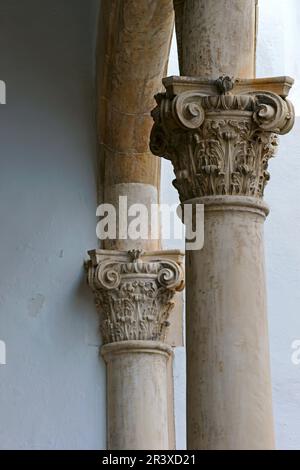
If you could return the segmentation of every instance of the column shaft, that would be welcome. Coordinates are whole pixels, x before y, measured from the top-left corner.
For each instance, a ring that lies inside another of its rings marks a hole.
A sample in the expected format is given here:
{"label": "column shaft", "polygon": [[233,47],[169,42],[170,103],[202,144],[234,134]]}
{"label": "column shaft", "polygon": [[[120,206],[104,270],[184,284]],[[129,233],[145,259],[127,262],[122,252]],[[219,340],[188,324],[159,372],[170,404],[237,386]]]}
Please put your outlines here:
{"label": "column shaft", "polygon": [[203,78],[215,78],[221,74],[244,78],[255,77],[256,18],[257,0],[174,0],[176,16],[176,29],[180,67],[180,74],[186,76],[199,76]]}
{"label": "column shaft", "polygon": [[270,373],[269,366],[268,331],[266,309],[263,233],[263,224],[265,216],[264,205],[260,208],[256,200],[244,201],[233,198],[232,202],[228,200],[213,201],[205,206],[205,242],[202,250],[187,252],[187,333],[187,343],[188,357],[187,364],[188,444],[190,449],[271,449],[274,445]]}
{"label": "column shaft", "polygon": [[101,250],[90,251],[90,259],[87,264],[88,280],[94,294],[97,307],[101,316],[101,330],[104,344],[100,350],[107,365],[108,448],[116,450],[169,449],[171,440],[169,409],[169,366],[173,355],[171,347],[165,343],[171,312],[174,305],[174,293],[183,288],[183,271],[182,266],[183,256],[177,251],[144,253],[139,250],[124,252]]}
{"label": "column shaft", "polygon": [[120,449],[124,450],[141,449],[149,450],[168,449],[169,445],[168,424],[168,400],[167,391],[168,387],[167,364],[172,354],[172,348],[160,342],[150,341],[127,341],[119,343],[111,344],[103,347],[102,354],[107,363],[108,411],[108,419],[110,424],[108,432],[108,448],[114,450]]}
{"label": "column shaft", "polygon": [[[102,0],[101,5],[98,41],[98,72],[97,76],[98,90],[98,129],[101,163],[99,175],[102,190],[99,196],[100,201],[112,204],[118,209],[119,205],[119,196],[128,196],[128,206],[138,203],[150,208],[152,204],[159,204],[160,178],[160,159],[151,157],[149,149],[149,137],[152,125],[150,112],[154,104],[154,95],[162,89],[161,81],[166,72],[174,22],[173,0]],[[127,250],[138,248],[150,251],[160,249],[160,239],[122,239],[117,235],[116,239],[104,239],[104,247],[108,249]]]}

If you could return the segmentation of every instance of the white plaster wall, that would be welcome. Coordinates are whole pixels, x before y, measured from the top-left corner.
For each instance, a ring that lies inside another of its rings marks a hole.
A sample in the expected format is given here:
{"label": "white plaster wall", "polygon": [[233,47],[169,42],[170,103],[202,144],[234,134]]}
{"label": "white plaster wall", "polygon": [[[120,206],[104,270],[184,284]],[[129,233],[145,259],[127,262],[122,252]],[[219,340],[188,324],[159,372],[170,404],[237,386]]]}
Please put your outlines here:
{"label": "white plaster wall", "polygon": [[[175,349],[174,364],[174,393],[175,415],[176,446],[178,450],[186,449],[186,356],[184,347],[178,347]],[[177,191],[172,185],[172,181],[175,177],[173,171],[172,163],[162,158],[161,165],[161,203],[168,204],[171,206],[179,203],[179,200]],[[179,74],[177,54],[177,47],[174,33],[171,47],[168,71],[169,76]],[[172,238],[171,240],[163,240],[162,243],[164,249],[174,249],[178,248],[184,250],[185,246],[184,240],[180,240]]]}
{"label": "white plaster wall", "polygon": [[[266,189],[265,198],[271,207],[271,212],[265,226],[270,337],[274,407],[277,449],[300,449],[300,365],[294,365],[291,360],[293,351],[291,347],[293,341],[300,338],[300,245],[299,241],[300,225],[300,116],[293,130],[289,135],[282,137],[279,152],[270,165],[271,181]],[[259,0],[259,22],[257,52],[257,76],[290,75],[296,79],[295,86],[291,94],[291,98],[296,106],[296,114],[300,115],[300,50],[299,46],[300,16],[300,0]],[[185,448],[185,410],[183,404],[185,400],[185,348],[177,348],[175,356],[175,403],[177,447]],[[179,200],[175,189],[171,187],[171,182],[174,177],[170,162],[164,160],[162,166],[162,202],[174,203]],[[178,75],[177,55],[175,42],[173,40],[168,75]],[[175,240],[165,243],[166,247],[182,247],[182,243]]]}
{"label": "white plaster wall", "polygon": [[0,449],[105,449],[105,371],[103,362],[98,358],[98,323],[92,299],[84,279],[83,262],[87,250],[96,246],[96,194],[95,171],[96,157],[94,73],[93,68],[96,22],[98,0],[0,0],[0,79],[7,82],[7,104],[0,107],[0,339],[6,343],[7,365],[0,365]]}

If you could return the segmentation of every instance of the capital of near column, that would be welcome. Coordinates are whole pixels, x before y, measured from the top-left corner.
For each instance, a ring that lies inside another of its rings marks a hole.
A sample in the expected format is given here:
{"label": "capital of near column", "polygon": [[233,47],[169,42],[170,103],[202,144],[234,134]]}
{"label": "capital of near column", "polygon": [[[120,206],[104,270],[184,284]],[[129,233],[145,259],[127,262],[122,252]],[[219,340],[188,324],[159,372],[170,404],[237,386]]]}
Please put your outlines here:
{"label": "capital of near column", "polygon": [[224,76],[214,81],[187,77],[171,77],[164,80],[166,92],[156,95],[157,106],[152,113],[154,121],[150,143],[151,149],[154,154],[172,161],[176,178],[173,183],[179,193],[182,202],[209,196],[246,196],[262,199],[266,185],[270,177],[268,171],[268,162],[275,152],[277,145],[277,135],[289,132],[294,125],[294,110],[292,105],[287,99],[288,93],[293,83],[292,79],[288,77],[246,80],[236,80]]}

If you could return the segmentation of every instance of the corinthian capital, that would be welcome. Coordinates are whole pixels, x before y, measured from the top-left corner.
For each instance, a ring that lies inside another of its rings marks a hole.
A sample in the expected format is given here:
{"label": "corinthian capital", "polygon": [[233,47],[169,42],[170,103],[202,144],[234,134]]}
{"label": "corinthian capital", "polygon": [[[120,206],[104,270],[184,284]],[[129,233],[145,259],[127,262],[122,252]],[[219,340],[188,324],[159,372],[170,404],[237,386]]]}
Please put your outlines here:
{"label": "corinthian capital", "polygon": [[294,110],[292,104],[286,99],[293,82],[288,76],[269,79],[235,80],[229,77],[222,77],[214,81],[183,77],[171,77],[163,80],[167,91],[156,96],[157,106],[152,113],[154,124],[151,135],[150,146],[153,153],[172,161],[176,178],[173,183],[178,190],[182,202],[198,197],[221,195],[243,195],[262,198],[265,186],[269,179],[268,162],[273,155],[278,144],[277,135],[289,132],[294,124]]}
{"label": "corinthian capital", "polygon": [[144,253],[138,249],[127,252],[123,252],[104,250],[94,250],[89,252],[90,258],[86,265],[88,276],[88,282],[95,296],[95,302],[101,318],[101,328],[104,344],[128,340],[149,340],[164,341],[169,323],[169,316],[173,306],[172,301],[176,291],[182,290],[184,286],[183,255],[178,251],[173,251]]}

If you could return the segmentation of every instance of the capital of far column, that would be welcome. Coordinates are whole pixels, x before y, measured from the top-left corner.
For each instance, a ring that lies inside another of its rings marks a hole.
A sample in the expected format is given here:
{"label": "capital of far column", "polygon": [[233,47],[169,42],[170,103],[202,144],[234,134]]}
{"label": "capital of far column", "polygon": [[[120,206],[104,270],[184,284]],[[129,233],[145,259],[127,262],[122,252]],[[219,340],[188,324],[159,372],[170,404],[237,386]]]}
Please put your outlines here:
{"label": "capital of far column", "polygon": [[93,250],[89,252],[90,258],[86,263],[88,282],[93,292],[96,306],[100,316],[100,327],[104,345],[138,340],[145,342],[165,342],[170,320],[170,315],[174,305],[174,297],[176,292],[184,289],[184,270],[183,266],[184,254],[178,250],[147,252],[140,250],[121,251],[109,250]]}
{"label": "capital of far column", "polygon": [[216,80],[210,80],[188,77],[168,77],[163,82],[167,92],[156,95],[157,106],[152,112],[154,123],[150,140],[151,151],[155,155],[171,160],[176,178],[173,183],[179,194],[182,203],[196,198],[205,198],[209,196],[245,196],[262,200],[265,187],[270,178],[268,167],[269,159],[273,156],[278,145],[278,134],[286,134],[293,128],[295,114],[293,106],[287,98],[289,91],[293,84],[293,79],[286,77],[255,79],[234,79],[223,75]]}

